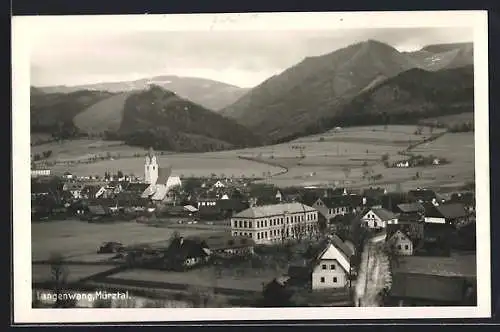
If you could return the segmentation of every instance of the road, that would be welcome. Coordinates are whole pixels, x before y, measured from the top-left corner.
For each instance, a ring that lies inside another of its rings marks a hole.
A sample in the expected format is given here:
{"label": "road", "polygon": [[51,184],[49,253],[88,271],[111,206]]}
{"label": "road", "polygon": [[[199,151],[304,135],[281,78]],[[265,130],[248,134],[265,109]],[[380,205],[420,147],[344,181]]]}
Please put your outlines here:
{"label": "road", "polygon": [[383,251],[383,247],[385,238],[385,234],[381,234],[372,238],[367,242],[363,251],[361,264],[355,291],[355,306],[370,307],[380,306],[380,299],[378,294],[387,286],[390,281],[389,259],[388,258]]}

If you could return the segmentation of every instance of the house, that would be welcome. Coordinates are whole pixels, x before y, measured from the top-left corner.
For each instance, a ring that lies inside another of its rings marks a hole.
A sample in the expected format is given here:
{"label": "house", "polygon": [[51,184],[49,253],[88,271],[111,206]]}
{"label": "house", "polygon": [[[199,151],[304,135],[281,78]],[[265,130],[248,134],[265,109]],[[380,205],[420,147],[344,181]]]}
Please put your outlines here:
{"label": "house", "polygon": [[425,274],[399,273],[395,273],[392,278],[392,285],[389,294],[389,300],[390,304],[400,306],[441,306],[474,305],[476,294],[475,282],[472,282],[462,277],[452,276],[440,276]]}
{"label": "house", "polygon": [[219,188],[224,188],[226,187],[226,183],[225,185],[221,180],[218,180],[214,185],[213,183],[213,187],[216,188],[221,189]]}
{"label": "house", "polygon": [[73,174],[68,171],[67,171],[63,173],[63,178],[66,179],[73,179]]}
{"label": "house", "polygon": [[280,190],[277,190],[276,193],[275,197],[278,202],[281,202],[283,200],[283,196]]}
{"label": "house", "polygon": [[85,184],[84,183],[76,182],[66,182],[63,187],[63,191],[69,192],[75,200],[76,199],[81,199],[82,197],[82,191],[85,186]]}
{"label": "house", "polygon": [[467,212],[463,204],[459,203],[452,203],[444,204],[436,206],[437,205],[426,203],[428,204],[424,204],[425,212],[425,223],[447,224],[456,225],[464,222],[467,220],[468,216]]}
{"label": "house", "polygon": [[475,289],[477,271],[476,258],[475,254],[467,255],[463,254],[450,257],[434,257],[410,256],[400,257],[400,264],[395,264],[392,268],[392,285],[389,295],[389,300],[393,305],[406,306],[441,306],[464,305],[473,305],[476,290]]}
{"label": "house", "polygon": [[50,176],[51,174],[51,170],[49,169],[31,169],[31,177],[35,177]]}
{"label": "house", "polygon": [[231,231],[234,236],[246,236],[252,239],[258,244],[266,244],[273,243],[295,238],[300,238],[307,235],[311,235],[316,233],[318,228],[318,210],[300,203],[283,203],[277,204],[251,207],[236,214],[231,218]]}
{"label": "house", "polygon": [[312,272],[312,290],[318,290],[336,288],[343,288],[348,286],[349,284],[351,269],[351,258],[354,254],[348,246],[346,246],[340,238],[334,236],[326,243],[325,247],[314,260]]}
{"label": "house", "polygon": [[454,193],[452,194],[449,202],[452,203],[459,203],[463,204],[465,208],[468,213],[475,213],[476,202],[475,201],[475,196],[473,192],[465,192],[461,193]]}
{"label": "house", "polygon": [[406,168],[410,167],[410,163],[409,160],[400,160],[402,161],[398,161],[394,163],[394,167],[399,168]]}
{"label": "house", "polygon": [[412,200],[417,201],[421,203],[426,203],[436,201],[438,198],[437,194],[433,191],[429,189],[418,188],[414,190],[410,190],[408,193],[409,198]]}
{"label": "house", "polygon": [[319,198],[313,203],[312,207],[317,210],[324,219],[328,222],[332,219],[339,215],[344,215],[352,212],[352,205],[350,200],[348,200],[346,196],[335,196],[337,197],[323,198]]}
{"label": "house", "polygon": [[363,226],[373,229],[377,229],[384,228],[389,224],[396,223],[397,217],[394,213],[383,208],[370,208],[363,211],[360,215],[360,221]]}
{"label": "house", "polygon": [[403,255],[405,256],[413,254],[413,242],[410,237],[410,236],[406,234],[399,229],[392,233],[393,234],[387,233],[387,243],[391,246],[393,251],[398,255]]}
{"label": "house", "polygon": [[387,194],[387,190],[384,188],[374,188],[370,187],[370,188],[363,190],[363,196],[367,198],[379,200],[381,200],[382,197]]}
{"label": "house", "polygon": [[231,236],[231,234],[225,233],[220,234],[215,234],[204,237],[200,239],[207,247],[210,251],[212,255],[224,258],[236,256],[240,256],[249,255],[253,254],[254,250],[255,242],[247,237],[239,236]]}
{"label": "house", "polygon": [[199,241],[194,239],[184,239],[183,236],[172,240],[164,255],[164,268],[181,271],[201,265],[208,262],[210,252],[206,245]]}

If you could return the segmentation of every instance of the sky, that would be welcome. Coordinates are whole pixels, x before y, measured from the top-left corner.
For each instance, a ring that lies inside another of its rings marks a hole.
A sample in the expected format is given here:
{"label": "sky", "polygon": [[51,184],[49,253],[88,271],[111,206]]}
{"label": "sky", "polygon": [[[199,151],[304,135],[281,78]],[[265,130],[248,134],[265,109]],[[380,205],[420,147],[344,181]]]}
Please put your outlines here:
{"label": "sky", "polygon": [[31,78],[31,85],[37,86],[66,85],[70,86],[91,83],[125,81],[161,75],[171,75],[208,78],[242,87],[254,87],[273,75],[278,74],[309,56],[316,56],[328,53],[357,42],[372,39],[387,43],[401,51],[417,50],[429,44],[460,42],[469,42],[473,41],[472,28],[372,28],[366,29],[271,31],[254,30],[236,31],[225,30],[219,31],[136,31],[133,26],[119,30],[115,29],[106,30],[87,29],[83,22],[77,27],[73,26],[71,30],[58,27],[42,29],[32,37],[30,62]]}

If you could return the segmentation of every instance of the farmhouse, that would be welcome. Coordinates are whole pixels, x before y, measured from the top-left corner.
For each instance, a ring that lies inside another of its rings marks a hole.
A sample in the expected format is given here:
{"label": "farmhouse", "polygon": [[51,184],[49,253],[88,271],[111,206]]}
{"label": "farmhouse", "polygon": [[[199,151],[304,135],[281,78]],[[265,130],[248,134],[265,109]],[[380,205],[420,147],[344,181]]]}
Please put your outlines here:
{"label": "farmhouse", "polygon": [[454,203],[444,204],[436,206],[435,204],[424,204],[425,212],[425,223],[449,224],[456,225],[463,222],[467,219],[467,213],[465,208],[463,204],[459,203]]}
{"label": "farmhouse", "polygon": [[293,238],[299,238],[305,235],[310,235],[317,232],[318,220],[318,212],[313,208],[300,203],[286,203],[251,207],[238,213],[231,218],[231,231],[234,236],[246,236],[252,239],[258,244],[263,244],[277,242]]}
{"label": "farmhouse", "polygon": [[338,197],[324,198],[318,198],[315,203],[311,206],[317,210],[326,221],[330,221],[330,220],[338,215],[344,215],[352,211],[351,202],[344,196],[336,196]]}
{"label": "farmhouse", "polygon": [[253,254],[255,242],[247,237],[239,236],[232,236],[229,234],[222,233],[224,234],[215,234],[200,238],[200,240],[205,244],[212,254],[223,258],[235,256],[242,256],[250,254]]}
{"label": "farmhouse", "polygon": [[312,278],[312,289],[316,290],[332,288],[341,288],[346,287],[349,283],[351,268],[350,260],[354,253],[353,253],[349,247],[344,244],[340,238],[333,236],[330,241],[326,243],[325,247],[313,261]]}
{"label": "farmhouse", "polygon": [[421,203],[428,202],[432,202],[437,200],[438,198],[435,192],[431,190],[419,188],[415,190],[410,190],[408,193],[410,199],[417,201]]}
{"label": "farmhouse", "polygon": [[71,193],[71,194],[74,199],[78,199],[82,198],[82,191],[85,186],[83,183],[75,182],[66,182],[63,187],[63,191],[65,191]]}
{"label": "farmhouse", "polygon": [[409,235],[399,229],[392,233],[388,232],[387,235],[387,242],[392,248],[396,254],[401,255],[405,255],[405,256],[413,254],[413,242]]}
{"label": "farmhouse", "polygon": [[46,176],[50,176],[51,174],[51,170],[49,169],[32,169],[31,172],[31,177],[37,177]]}
{"label": "farmhouse", "polygon": [[165,267],[174,270],[181,271],[201,265],[207,262],[210,254],[208,248],[197,240],[191,239],[185,239],[181,237],[172,240],[172,242],[165,252],[164,263]]}
{"label": "farmhouse", "polygon": [[396,222],[397,218],[395,214],[385,209],[381,208],[371,208],[367,209],[360,214],[359,219],[362,225],[367,228],[376,229],[385,228],[388,224],[392,224]]}
{"label": "farmhouse", "polygon": [[219,188],[217,189],[224,188],[226,187],[226,184],[225,184],[220,180],[219,180],[212,186],[215,188]]}

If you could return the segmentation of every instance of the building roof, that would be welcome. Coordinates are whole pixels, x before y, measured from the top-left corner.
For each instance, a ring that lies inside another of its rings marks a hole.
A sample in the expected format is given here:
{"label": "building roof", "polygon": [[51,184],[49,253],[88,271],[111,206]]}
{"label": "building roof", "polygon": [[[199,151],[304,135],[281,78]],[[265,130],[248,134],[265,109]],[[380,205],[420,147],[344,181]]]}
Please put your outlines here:
{"label": "building roof", "polygon": [[158,167],[158,177],[156,183],[165,185],[171,175],[172,170],[171,167],[165,167],[167,168],[162,167]]}
{"label": "building roof", "polygon": [[410,196],[418,200],[421,200],[425,202],[429,202],[437,198],[436,193],[433,191],[429,189],[418,189],[414,190],[411,190],[408,192]]}
{"label": "building roof", "polygon": [[395,218],[396,216],[394,213],[383,208],[371,208],[370,210],[380,218],[380,219],[385,221],[390,220]]}
{"label": "building roof", "polygon": [[149,184],[145,183],[133,182],[129,182],[124,189],[127,191],[135,192],[139,193],[143,193],[149,186]]}
{"label": "building roof", "polygon": [[259,206],[251,207],[238,213],[233,217],[240,218],[258,218],[284,214],[286,213],[291,214],[295,213],[312,212],[317,210],[309,206],[296,202],[294,203],[273,204],[271,205]]}
{"label": "building roof", "polygon": [[379,197],[384,195],[386,191],[384,188],[370,188],[363,190],[363,195],[367,197]]}
{"label": "building roof", "polygon": [[229,234],[215,234],[204,237],[201,237],[201,240],[207,245],[210,250],[217,250],[234,249],[254,246],[255,242],[251,238],[240,236],[234,236],[234,237]]}
{"label": "building roof", "polygon": [[[464,278],[456,277],[447,277],[421,274],[401,273],[394,273],[392,279],[392,284],[390,292],[390,297],[405,298],[412,299],[455,303],[463,301],[465,293],[466,280]],[[425,288],[421,286],[425,284]]]}
{"label": "building roof", "polygon": [[419,202],[416,202],[412,203],[406,203],[398,204],[397,207],[401,212],[406,213],[421,212],[425,212],[425,208]]}
{"label": "building roof", "polygon": [[166,256],[172,258],[184,260],[191,257],[204,257],[208,256],[208,252],[203,249],[206,248],[199,240],[191,238],[184,238],[179,238],[173,239],[166,251]]}
{"label": "building roof", "polygon": [[352,201],[348,198],[350,197],[346,195],[347,196],[338,196],[323,198],[319,198],[324,204],[327,208],[347,207],[352,205]]}
{"label": "building roof", "polygon": [[460,203],[450,203],[448,204],[443,204],[436,207],[437,210],[447,219],[451,219],[462,218],[466,216],[466,211],[464,205]]}
{"label": "building roof", "polygon": [[341,239],[336,235],[333,235],[331,238],[331,243],[337,248],[349,259],[354,255],[354,251],[353,248]]}

